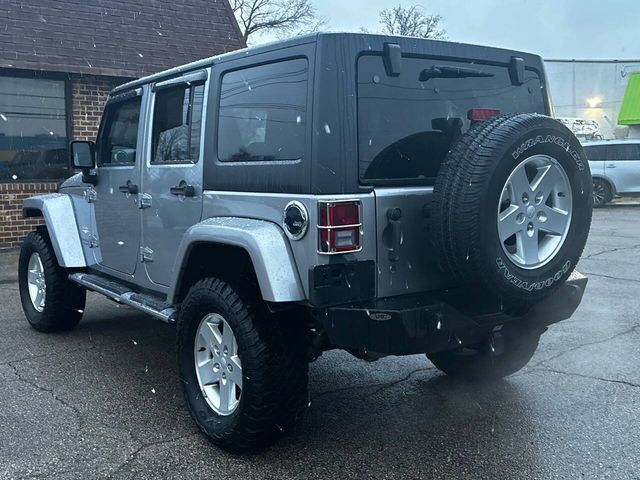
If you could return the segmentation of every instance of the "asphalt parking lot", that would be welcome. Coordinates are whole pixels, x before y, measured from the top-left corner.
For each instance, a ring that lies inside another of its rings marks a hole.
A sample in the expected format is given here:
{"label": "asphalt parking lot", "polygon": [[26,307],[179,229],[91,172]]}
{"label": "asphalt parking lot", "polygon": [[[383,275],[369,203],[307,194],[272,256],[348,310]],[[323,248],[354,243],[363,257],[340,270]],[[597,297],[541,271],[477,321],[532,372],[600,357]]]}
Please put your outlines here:
{"label": "asphalt parking lot", "polygon": [[492,386],[480,387],[454,382],[437,372],[423,356],[391,357],[369,364],[341,352],[329,352],[311,366],[312,405],[305,418],[280,444],[258,454],[231,456],[211,445],[196,429],[185,408],[176,371],[173,328],[90,293],[84,319],[73,333],[41,335],[29,328],[20,308],[15,274],[16,252],[0,252],[0,431],[0,478],[241,478],[452,478],[513,479],[640,478],[640,206],[618,204],[595,212],[591,236],[579,269],[591,277],[583,304],[572,318],[550,328],[530,366],[513,377]]}

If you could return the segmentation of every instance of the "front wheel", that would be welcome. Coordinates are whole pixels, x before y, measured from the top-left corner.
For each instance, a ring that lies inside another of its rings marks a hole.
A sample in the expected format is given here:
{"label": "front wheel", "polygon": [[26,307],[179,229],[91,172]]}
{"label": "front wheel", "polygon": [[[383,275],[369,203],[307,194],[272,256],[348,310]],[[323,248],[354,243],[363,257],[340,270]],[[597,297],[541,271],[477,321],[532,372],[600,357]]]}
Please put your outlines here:
{"label": "front wheel", "polygon": [[59,266],[49,237],[45,228],[41,228],[28,234],[24,240],[20,251],[18,272],[20,297],[24,313],[31,326],[36,330],[42,332],[50,332],[70,330],[78,324],[82,317],[86,300],[86,290],[68,279],[69,271]]}
{"label": "front wheel", "polygon": [[482,343],[468,347],[462,347],[456,350],[439,352],[427,355],[428,359],[440,370],[451,377],[473,382],[494,381],[510,375],[522,369],[532,358],[538,346],[541,332],[522,329],[513,329],[500,334],[492,334]]}
{"label": "front wheel", "polygon": [[214,443],[230,451],[254,450],[272,443],[292,424],[307,405],[307,377],[308,365],[299,348],[289,341],[281,323],[250,293],[246,293],[217,278],[207,278],[196,283],[190,290],[181,307],[177,324],[178,365],[185,395],[191,414],[198,426]]}

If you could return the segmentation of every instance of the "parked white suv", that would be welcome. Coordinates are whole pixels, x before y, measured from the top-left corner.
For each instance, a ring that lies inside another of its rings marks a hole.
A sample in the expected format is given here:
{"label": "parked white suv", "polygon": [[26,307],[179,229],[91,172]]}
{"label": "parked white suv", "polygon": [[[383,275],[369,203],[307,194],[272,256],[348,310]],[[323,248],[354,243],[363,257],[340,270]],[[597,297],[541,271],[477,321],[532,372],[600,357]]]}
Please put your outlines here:
{"label": "parked white suv", "polygon": [[595,207],[600,207],[611,201],[614,195],[640,195],[640,139],[632,140],[615,140],[591,142],[583,145],[589,162],[593,179],[593,195]]}

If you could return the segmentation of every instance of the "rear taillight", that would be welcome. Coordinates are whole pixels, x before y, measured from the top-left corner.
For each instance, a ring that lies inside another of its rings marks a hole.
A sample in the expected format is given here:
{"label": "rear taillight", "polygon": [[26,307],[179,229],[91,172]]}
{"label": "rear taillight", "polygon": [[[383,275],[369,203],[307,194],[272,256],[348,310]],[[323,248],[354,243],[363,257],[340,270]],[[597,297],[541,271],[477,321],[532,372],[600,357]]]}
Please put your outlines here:
{"label": "rear taillight", "polygon": [[496,116],[500,115],[500,109],[480,108],[473,108],[468,111],[468,119],[472,122],[479,122],[484,121]]}
{"label": "rear taillight", "polygon": [[335,201],[327,202],[323,201],[319,202],[319,219],[318,223],[319,235],[319,241],[318,252],[322,254],[332,254],[353,252],[358,251],[362,248],[361,229],[362,225],[361,214],[361,201],[353,200],[348,201]]}

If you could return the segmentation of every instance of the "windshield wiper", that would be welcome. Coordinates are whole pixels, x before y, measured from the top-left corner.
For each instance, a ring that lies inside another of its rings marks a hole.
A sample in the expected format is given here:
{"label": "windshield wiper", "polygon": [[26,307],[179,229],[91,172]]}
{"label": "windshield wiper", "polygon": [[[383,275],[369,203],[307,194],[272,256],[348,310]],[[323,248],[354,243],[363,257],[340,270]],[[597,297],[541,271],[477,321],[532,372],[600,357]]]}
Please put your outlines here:
{"label": "windshield wiper", "polygon": [[423,70],[420,74],[418,81],[425,82],[432,78],[457,78],[480,77],[493,77],[494,75],[490,73],[482,72],[481,70],[465,67],[460,67],[444,65],[434,65],[428,69]]}

